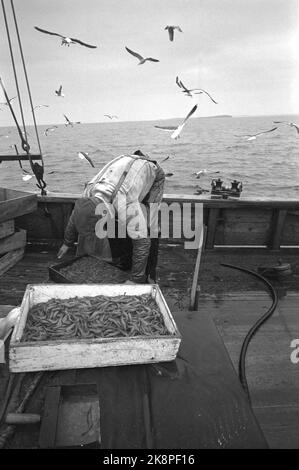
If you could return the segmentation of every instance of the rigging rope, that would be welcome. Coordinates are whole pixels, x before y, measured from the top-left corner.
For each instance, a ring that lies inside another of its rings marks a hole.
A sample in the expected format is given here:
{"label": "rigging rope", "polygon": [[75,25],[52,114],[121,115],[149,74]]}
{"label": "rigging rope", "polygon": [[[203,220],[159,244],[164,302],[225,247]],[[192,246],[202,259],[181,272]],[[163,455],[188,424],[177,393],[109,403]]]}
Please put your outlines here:
{"label": "rigging rope", "polygon": [[[1,82],[2,88],[8,105],[13,116],[15,122],[18,129],[19,134],[22,141],[22,146],[23,150],[27,152],[27,146],[28,144],[27,139],[27,135],[24,117],[22,104],[17,74],[16,69],[13,52],[10,36],[9,28],[5,9],[4,0],[1,0],[4,19],[6,30],[9,47],[11,60],[13,69],[14,76],[17,92],[19,102],[21,117],[23,125],[23,128],[27,145],[23,146],[24,142],[24,138],[19,125],[14,114],[13,110],[8,97],[4,88],[2,81]],[[29,147],[28,151],[31,148]]]}
{"label": "rigging rope", "polygon": [[5,8],[4,0],[1,0],[3,13],[5,22],[10,52],[13,68],[16,85],[20,107],[25,136],[25,140],[24,138],[5,90],[1,81],[1,83],[7,102],[17,127],[22,143],[22,148],[27,153],[31,168],[38,182],[37,186],[41,191],[41,195],[46,195],[45,187],[47,186],[43,178],[44,172],[44,164],[41,147],[37,126],[30,87],[23,52],[15,10],[13,0],[10,0],[18,42],[25,78],[33,119],[36,137],[42,164],[36,163],[38,162],[33,163],[30,153],[29,154],[30,147],[27,141],[27,135],[23,111],[20,94],[15,64],[11,42],[10,35]]}

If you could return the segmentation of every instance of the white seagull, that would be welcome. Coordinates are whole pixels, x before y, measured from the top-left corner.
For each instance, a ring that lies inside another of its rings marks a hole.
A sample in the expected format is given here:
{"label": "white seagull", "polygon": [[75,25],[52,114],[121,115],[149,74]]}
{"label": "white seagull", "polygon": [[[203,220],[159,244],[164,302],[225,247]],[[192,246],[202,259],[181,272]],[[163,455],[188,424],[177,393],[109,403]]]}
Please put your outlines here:
{"label": "white seagull", "polygon": [[188,89],[177,76],[176,79],[176,84],[180,87],[182,92],[185,93],[186,96],[193,97],[193,95],[205,93],[215,104],[218,104],[212,97],[208,92],[202,89],[196,88],[192,89]]}
{"label": "white seagull", "polygon": [[62,93],[62,86],[61,84],[58,90],[55,90],[56,97],[57,96],[62,97],[66,96]]}
{"label": "white seagull", "polygon": [[145,63],[146,61],[159,62],[159,60],[150,57],[146,58],[143,57],[139,54],[131,50],[125,46],[125,48],[130,54],[139,59],[139,61],[138,65],[141,65]]}
{"label": "white seagull", "polygon": [[55,125],[55,126],[50,127],[48,128],[44,131],[44,135],[47,136],[49,132],[52,132],[57,128],[59,127]]}
{"label": "white seagull", "polygon": [[109,115],[105,114],[104,116],[109,118],[110,120],[117,119],[118,119],[118,116],[114,115]]}
{"label": "white seagull", "polygon": [[207,173],[216,174],[221,172],[219,171],[211,171],[207,172],[209,171],[205,169],[201,170],[197,171],[199,172],[195,172],[192,174],[197,176],[195,177],[199,180],[202,175],[206,175]]}
{"label": "white seagull", "polygon": [[80,121],[74,122],[70,121],[70,119],[64,114],[63,113],[64,119],[65,117],[66,122],[65,126],[72,126],[72,128],[74,124],[81,124],[81,122]]}
{"label": "white seagull", "polygon": [[61,38],[62,38],[62,40],[61,45],[65,45],[70,46],[70,44],[75,44],[77,43],[86,47],[91,48],[97,48],[97,46],[92,45],[85,43],[80,40],[73,38],[61,35],[61,34],[51,32],[40,28],[35,26],[34,28],[38,31],[44,33],[51,35],[57,36]]}
{"label": "white seagull", "polygon": [[290,126],[290,127],[294,127],[297,131],[298,135],[299,133],[299,125],[296,124],[292,122],[284,121],[273,121],[273,123],[284,123]]}
{"label": "white seagull", "polygon": [[188,114],[182,123],[178,126],[154,126],[156,128],[166,131],[173,131],[172,135],[171,133],[171,138],[175,139],[179,138],[181,132],[188,120],[196,110],[198,106],[199,105],[195,105]]}
{"label": "white seagull", "polygon": [[88,155],[90,155],[86,152],[84,152],[80,151],[79,153],[78,151],[78,157],[81,159],[86,159],[90,164],[94,169],[95,167],[91,159]]}
{"label": "white seagull", "polygon": [[175,29],[179,31],[179,32],[183,32],[179,26],[167,26],[166,25],[165,30],[168,30],[169,37],[170,41],[173,41],[174,37],[174,31]]}
{"label": "white seagull", "polygon": [[17,98],[18,97],[13,97],[9,99],[8,98],[8,102],[7,101],[3,102],[0,103],[0,107],[2,105],[8,106],[8,103],[9,103],[13,100]]}
{"label": "white seagull", "polygon": [[41,104],[37,105],[32,109],[35,109],[43,107],[49,107],[49,105]]}
{"label": "white seagull", "polygon": [[271,132],[275,131],[278,128],[276,127],[273,128],[269,130],[265,131],[264,131],[251,135],[236,135],[236,137],[242,137],[246,138],[247,141],[255,140],[258,136]]}
{"label": "white seagull", "polygon": [[31,174],[26,170],[22,168],[22,180],[24,181],[28,181],[34,176]]}

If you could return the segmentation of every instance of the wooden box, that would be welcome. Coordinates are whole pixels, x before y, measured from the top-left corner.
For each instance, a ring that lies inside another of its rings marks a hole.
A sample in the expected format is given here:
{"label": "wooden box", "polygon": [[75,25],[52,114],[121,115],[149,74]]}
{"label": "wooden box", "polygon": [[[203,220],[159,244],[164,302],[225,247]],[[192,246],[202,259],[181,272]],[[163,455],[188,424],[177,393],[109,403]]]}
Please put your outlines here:
{"label": "wooden box", "polygon": [[0,255],[0,276],[10,269],[11,268],[18,262],[23,258],[25,250],[24,248],[18,248],[20,249],[13,250],[3,255]]}
{"label": "wooden box", "polygon": [[[103,266],[107,266],[110,270],[109,276],[105,278],[105,270],[103,273],[97,281],[98,282],[87,282],[89,281],[82,282],[71,279],[71,276],[67,277],[67,274],[62,274],[61,269],[75,265],[79,261],[83,259],[96,258],[91,255],[81,255],[60,263],[53,265],[48,268],[49,274],[49,279],[56,283],[79,284],[91,284],[95,283],[100,284],[119,284],[129,279],[129,274],[117,267],[113,266],[109,263],[102,260],[99,260]],[[113,277],[113,280],[110,279]]]}
{"label": "wooden box", "polygon": [[8,236],[13,234],[15,230],[14,220],[12,219],[13,220],[9,220],[0,223],[0,240],[3,238],[8,237]]}
{"label": "wooden box", "polygon": [[0,222],[4,222],[26,214],[35,211],[37,208],[37,194],[28,193],[21,191],[11,190],[13,189],[0,188]]}
{"label": "wooden box", "polygon": [[[179,348],[181,337],[170,311],[158,285],[94,284],[83,285],[79,284],[63,284],[59,285],[47,284],[27,285],[21,306],[19,319],[14,329],[10,343],[9,356],[9,368],[11,372],[25,372],[47,370],[55,370],[99,367],[162,362],[174,360]],[[149,294],[156,300],[164,319],[165,324],[171,335],[167,336],[143,336],[87,339],[78,339],[49,341],[21,342],[22,336],[26,323],[29,310],[33,305],[55,298],[65,299],[75,297],[104,295],[108,296],[127,295],[141,295]]]}
{"label": "wooden box", "polygon": [[8,236],[4,238],[0,239],[0,255],[4,253],[10,252],[10,251],[19,249],[20,248],[24,248],[26,244],[26,231],[21,229],[17,229],[15,233]]}

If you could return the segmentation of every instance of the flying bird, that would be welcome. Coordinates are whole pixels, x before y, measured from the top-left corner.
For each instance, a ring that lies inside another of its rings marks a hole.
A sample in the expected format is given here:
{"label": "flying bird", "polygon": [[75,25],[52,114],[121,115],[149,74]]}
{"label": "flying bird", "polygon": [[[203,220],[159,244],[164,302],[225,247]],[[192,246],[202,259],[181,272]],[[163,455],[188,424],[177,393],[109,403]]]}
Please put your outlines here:
{"label": "flying bird", "polygon": [[205,93],[215,104],[218,104],[207,91],[204,90],[199,88],[189,89],[183,84],[181,80],[180,81],[177,75],[176,79],[176,83],[181,89],[181,90],[186,96],[193,97],[193,95]]}
{"label": "flying bird", "polygon": [[126,47],[125,48],[130,54],[139,59],[139,61],[138,65],[141,65],[145,63],[146,61],[159,62],[159,60],[150,57],[146,58],[142,57],[141,55],[133,51]]}
{"label": "flying bird", "polygon": [[197,172],[192,173],[197,176],[195,177],[199,180],[202,175],[206,175],[208,173],[216,174],[221,172],[219,171],[211,171],[211,172],[205,169],[201,170],[200,170]]}
{"label": "flying bird", "polygon": [[161,160],[160,164],[166,161],[171,157],[169,156],[166,157],[162,160]]}
{"label": "flying bird", "polygon": [[175,29],[179,31],[179,32],[183,32],[179,26],[167,26],[166,25],[165,30],[168,30],[169,37],[170,41],[173,41],[174,37],[174,31]]}
{"label": "flying bird", "polygon": [[85,43],[80,40],[73,38],[61,35],[61,34],[51,32],[40,28],[35,26],[34,28],[38,31],[44,33],[51,35],[57,36],[61,38],[62,38],[62,40],[61,45],[65,45],[70,46],[70,44],[75,44],[77,43],[83,46],[90,48],[97,48],[97,46],[92,45]]}
{"label": "flying bird", "polygon": [[66,122],[65,126],[72,126],[72,128],[74,124],[81,124],[81,122],[80,121],[76,122],[69,121],[71,120],[64,114],[63,113],[64,119],[65,117]]}
{"label": "flying bird", "polygon": [[55,126],[47,128],[44,132],[44,135],[47,136],[49,132],[53,132],[57,127],[58,129],[58,126]]}
{"label": "flying bird", "polygon": [[62,93],[62,86],[61,84],[58,90],[55,90],[56,97],[57,96],[62,97],[66,96]]}
{"label": "flying bird", "polygon": [[78,152],[78,156],[80,159],[84,159],[85,158],[90,164],[94,169],[95,167],[90,157],[89,157],[87,152],[80,152],[82,151]]}
{"label": "flying bird", "polygon": [[236,137],[242,137],[246,138],[247,141],[255,140],[258,136],[271,132],[275,131],[278,128],[276,127],[273,128],[269,130],[265,131],[264,131],[251,135],[245,135],[239,136],[241,135],[236,135]]}
{"label": "flying bird", "polygon": [[180,134],[182,130],[186,124],[188,120],[193,114],[196,110],[198,106],[199,105],[195,105],[188,114],[182,123],[178,126],[154,126],[156,128],[166,131],[173,131],[172,135],[171,133],[171,138],[175,139],[179,138]]}
{"label": "flying bird", "polygon": [[28,181],[34,176],[31,174],[26,170],[22,168],[22,180],[24,181]]}
{"label": "flying bird", "polygon": [[43,107],[49,107],[49,105],[41,104],[37,105],[32,109],[35,109]]}
{"label": "flying bird", "polygon": [[8,106],[8,102],[9,103],[13,100],[17,98],[18,97],[13,97],[9,99],[7,100],[9,101],[1,102],[0,105],[3,105]]}
{"label": "flying bird", "polygon": [[104,116],[109,118],[110,120],[114,119],[118,119],[118,116],[114,115],[109,115],[105,114]]}
{"label": "flying bird", "polygon": [[281,124],[279,123],[284,123],[290,126],[290,127],[294,127],[297,131],[298,135],[299,133],[299,125],[296,124],[292,122],[284,121],[273,121],[273,123],[277,124],[275,123]]}

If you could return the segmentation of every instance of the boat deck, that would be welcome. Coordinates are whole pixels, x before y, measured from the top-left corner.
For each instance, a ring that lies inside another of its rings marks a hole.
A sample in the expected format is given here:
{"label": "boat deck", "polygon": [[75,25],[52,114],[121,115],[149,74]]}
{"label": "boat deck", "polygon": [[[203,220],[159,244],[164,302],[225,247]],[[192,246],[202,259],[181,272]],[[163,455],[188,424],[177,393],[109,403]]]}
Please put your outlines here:
{"label": "boat deck", "polygon": [[[253,409],[266,438],[270,448],[299,448],[299,382],[298,365],[291,363],[290,357],[291,351],[290,344],[293,339],[299,338],[299,322],[298,307],[299,293],[297,271],[299,258],[286,254],[283,258],[283,262],[288,262],[288,255],[292,261],[293,276],[280,283],[280,297],[278,307],[274,314],[258,332],[251,342],[248,350],[246,368]],[[201,289],[198,307],[198,315],[204,314],[212,317],[221,335],[236,371],[239,352],[244,337],[257,318],[263,314],[271,303],[268,293],[261,292],[262,286],[260,282],[244,274],[219,266],[219,262],[226,262],[241,265],[251,269],[263,264],[273,265],[277,260],[277,255],[268,253],[263,257],[259,254],[255,255],[220,253],[205,252],[203,256],[199,281]],[[182,245],[167,246],[162,244],[160,248],[159,269],[159,283],[171,310],[184,310],[188,308],[193,270],[196,256],[195,251],[185,251]],[[48,266],[57,263],[56,252],[40,252],[28,249],[25,256],[20,262],[1,277],[0,284],[0,305],[18,305],[21,301],[27,284],[43,283],[48,282]],[[2,379],[5,377],[4,368],[0,367]]]}

